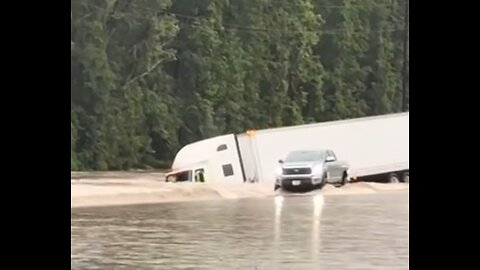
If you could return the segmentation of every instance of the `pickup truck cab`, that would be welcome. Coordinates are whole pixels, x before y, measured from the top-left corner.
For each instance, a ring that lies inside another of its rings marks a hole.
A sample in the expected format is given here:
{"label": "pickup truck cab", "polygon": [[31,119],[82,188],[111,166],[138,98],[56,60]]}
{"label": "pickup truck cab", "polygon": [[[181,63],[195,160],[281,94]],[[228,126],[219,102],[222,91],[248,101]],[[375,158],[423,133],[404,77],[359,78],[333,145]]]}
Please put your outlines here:
{"label": "pickup truck cab", "polygon": [[313,189],[318,188],[320,189],[328,183],[338,187],[345,185],[348,181],[349,177],[349,166],[346,162],[337,160],[335,153],[331,150],[309,150],[305,151],[294,151],[289,153],[284,161],[280,160],[280,164],[276,171],[276,179],[274,189],[276,190],[280,188],[287,190],[300,189]]}

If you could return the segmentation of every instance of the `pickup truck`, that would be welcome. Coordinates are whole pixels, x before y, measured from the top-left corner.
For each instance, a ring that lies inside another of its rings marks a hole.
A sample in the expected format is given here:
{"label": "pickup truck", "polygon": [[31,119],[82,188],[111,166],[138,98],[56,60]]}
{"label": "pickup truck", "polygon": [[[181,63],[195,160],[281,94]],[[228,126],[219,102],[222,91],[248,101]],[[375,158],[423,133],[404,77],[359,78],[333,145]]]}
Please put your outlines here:
{"label": "pickup truck", "polygon": [[289,153],[285,161],[279,160],[280,165],[278,167],[276,171],[276,178],[274,190],[281,188],[287,190],[310,188],[309,189],[323,188],[327,183],[339,187],[344,185],[348,182],[349,176],[349,166],[346,162],[337,160],[335,153],[331,150],[311,150],[307,151],[294,151]]}

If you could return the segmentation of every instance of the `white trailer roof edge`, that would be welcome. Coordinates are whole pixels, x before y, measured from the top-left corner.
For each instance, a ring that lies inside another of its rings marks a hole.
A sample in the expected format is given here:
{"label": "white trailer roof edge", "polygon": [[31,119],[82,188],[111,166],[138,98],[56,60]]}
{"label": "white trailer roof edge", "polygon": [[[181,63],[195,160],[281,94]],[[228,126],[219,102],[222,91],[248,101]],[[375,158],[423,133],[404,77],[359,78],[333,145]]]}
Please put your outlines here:
{"label": "white trailer roof edge", "polygon": [[[369,121],[377,119],[384,119],[401,117],[406,116],[410,113],[408,112],[401,113],[396,113],[384,115],[369,116],[365,117],[355,118],[340,120],[327,121],[319,123],[306,124],[293,126],[282,127],[263,129],[259,130],[255,130],[255,134],[262,134],[266,133],[284,131],[288,131],[297,129],[312,128],[323,126],[327,126],[334,125],[354,123],[358,122]],[[243,135],[247,133],[241,133],[236,135]]]}

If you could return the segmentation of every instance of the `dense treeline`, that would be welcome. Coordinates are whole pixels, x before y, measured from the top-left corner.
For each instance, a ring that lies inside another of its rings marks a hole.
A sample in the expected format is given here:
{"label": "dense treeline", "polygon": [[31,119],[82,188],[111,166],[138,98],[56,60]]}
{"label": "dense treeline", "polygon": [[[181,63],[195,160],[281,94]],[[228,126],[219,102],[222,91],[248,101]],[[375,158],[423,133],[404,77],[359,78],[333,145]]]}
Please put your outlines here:
{"label": "dense treeline", "polygon": [[398,112],[402,110],[403,83],[408,79],[404,72],[405,12],[405,0],[72,0],[71,40],[71,170],[95,169],[100,170],[165,165],[182,145],[204,138],[225,133],[244,131],[249,128],[264,128]]}

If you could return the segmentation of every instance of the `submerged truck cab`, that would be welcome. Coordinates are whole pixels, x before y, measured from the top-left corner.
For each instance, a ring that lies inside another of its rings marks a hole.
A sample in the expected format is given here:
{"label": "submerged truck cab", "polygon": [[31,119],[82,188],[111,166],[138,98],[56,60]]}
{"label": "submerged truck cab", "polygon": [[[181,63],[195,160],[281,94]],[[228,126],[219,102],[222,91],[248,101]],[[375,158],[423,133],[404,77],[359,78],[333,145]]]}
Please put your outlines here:
{"label": "submerged truck cab", "polygon": [[346,162],[337,160],[335,153],[331,150],[307,150],[305,151],[294,151],[289,153],[285,161],[281,160],[279,162],[280,164],[276,172],[276,178],[274,190],[281,188],[288,190],[299,188],[303,189],[314,188],[321,188],[328,183],[336,186],[337,187],[345,185],[348,181],[348,175],[349,167]]}
{"label": "submerged truck cab", "polygon": [[237,149],[235,135],[229,134],[204,140],[184,146],[177,154],[173,162],[171,171],[166,174],[165,181],[170,182],[234,182],[239,183],[244,182],[244,179],[241,167],[241,163]]}

